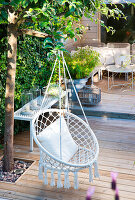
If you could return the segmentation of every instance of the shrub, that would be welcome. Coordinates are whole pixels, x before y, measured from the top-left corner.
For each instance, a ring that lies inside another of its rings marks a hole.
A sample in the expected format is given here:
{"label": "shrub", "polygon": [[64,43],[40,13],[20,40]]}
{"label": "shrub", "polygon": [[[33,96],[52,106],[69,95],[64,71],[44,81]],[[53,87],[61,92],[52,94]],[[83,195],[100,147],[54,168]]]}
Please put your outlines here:
{"label": "shrub", "polygon": [[0,47],[1,45],[0,52],[0,139],[1,137],[2,136],[4,132],[4,128],[5,114],[5,94],[6,73],[7,68],[6,67],[6,51],[3,51],[3,49],[6,50],[6,38],[2,38],[0,41]]}
{"label": "shrub", "polygon": [[76,52],[71,55],[66,55],[66,61],[69,68],[70,74],[71,72],[71,77],[74,79],[78,79],[88,77],[90,73],[99,63],[99,54],[95,51],[93,51],[90,47],[86,47],[84,48],[79,48]]}

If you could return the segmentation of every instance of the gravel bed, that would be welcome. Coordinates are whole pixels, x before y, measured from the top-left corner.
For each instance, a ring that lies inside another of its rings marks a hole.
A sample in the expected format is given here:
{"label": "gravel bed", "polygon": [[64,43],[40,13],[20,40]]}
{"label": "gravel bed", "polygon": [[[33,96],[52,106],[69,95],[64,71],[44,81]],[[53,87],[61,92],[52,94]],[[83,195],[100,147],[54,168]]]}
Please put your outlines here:
{"label": "gravel bed", "polygon": [[1,159],[0,164],[0,181],[8,182],[12,182],[14,183],[25,171],[25,170],[29,168],[32,163],[28,161],[28,162],[20,160],[15,160],[14,165],[14,170],[10,172],[3,172],[2,169],[3,162]]}

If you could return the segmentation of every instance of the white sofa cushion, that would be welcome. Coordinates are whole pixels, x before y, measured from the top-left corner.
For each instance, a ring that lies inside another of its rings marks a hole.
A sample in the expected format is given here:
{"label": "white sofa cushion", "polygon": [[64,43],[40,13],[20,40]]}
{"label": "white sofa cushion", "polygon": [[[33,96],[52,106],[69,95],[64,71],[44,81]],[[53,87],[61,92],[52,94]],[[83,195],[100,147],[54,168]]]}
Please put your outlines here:
{"label": "white sofa cushion", "polygon": [[106,65],[110,65],[114,64],[114,54],[112,49],[110,48],[104,48],[102,51],[102,55],[103,55],[105,59],[105,63]]}
{"label": "white sofa cushion", "polygon": [[115,64],[117,65],[121,65],[123,63],[124,66],[130,65],[131,63],[131,61],[130,56],[120,55],[122,56],[117,55],[116,57],[115,55]]}
{"label": "white sofa cushion", "polygon": [[99,56],[101,64],[104,64],[105,62],[105,58],[102,54],[101,52],[102,52],[101,48],[103,47],[92,47],[92,49],[98,53],[99,53]]}
{"label": "white sofa cushion", "polygon": [[121,56],[120,55],[130,56],[130,47],[125,47],[127,48],[110,48],[113,49],[114,56],[119,56],[117,55]]}
{"label": "white sofa cushion", "polygon": [[[37,137],[39,141],[40,141],[42,146],[50,153],[57,158],[60,159],[60,118],[59,118],[54,122],[52,123],[46,128],[41,132],[39,134]],[[77,151],[78,150],[78,146],[74,141],[69,131],[65,120],[64,117],[61,117],[61,141],[62,147],[61,145],[62,151],[62,160],[66,162],[68,162],[73,156]]]}
{"label": "white sofa cushion", "polygon": [[103,64],[109,65],[114,64],[114,54],[112,49],[107,47],[93,47],[93,50],[97,51],[99,53],[100,57],[100,62]]}

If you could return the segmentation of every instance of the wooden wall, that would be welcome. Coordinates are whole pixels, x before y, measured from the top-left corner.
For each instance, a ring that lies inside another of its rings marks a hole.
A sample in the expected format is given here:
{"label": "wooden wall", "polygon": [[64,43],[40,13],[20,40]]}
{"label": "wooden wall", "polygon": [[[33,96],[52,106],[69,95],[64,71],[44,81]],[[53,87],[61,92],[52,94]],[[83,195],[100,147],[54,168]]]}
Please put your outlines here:
{"label": "wooden wall", "polygon": [[[75,50],[77,46],[78,47],[82,47],[88,45],[101,43],[101,28],[99,22],[96,24],[94,20],[93,23],[91,20],[83,16],[82,18],[82,22],[81,23],[86,27],[88,27],[88,29],[84,34],[83,32],[82,37],[80,40],[79,37],[75,43],[73,39],[69,39],[66,43],[65,46],[68,51]],[[96,14],[93,18],[93,19],[97,19],[98,17],[100,20],[100,14]]]}

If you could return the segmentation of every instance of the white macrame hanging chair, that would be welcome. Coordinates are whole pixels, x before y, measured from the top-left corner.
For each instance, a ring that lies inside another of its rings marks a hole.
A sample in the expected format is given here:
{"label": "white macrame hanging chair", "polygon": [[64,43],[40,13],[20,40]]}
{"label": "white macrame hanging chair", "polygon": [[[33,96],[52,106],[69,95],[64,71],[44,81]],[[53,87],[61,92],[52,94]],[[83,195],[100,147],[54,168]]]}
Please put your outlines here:
{"label": "white macrame hanging chair", "polygon": [[[89,168],[89,182],[93,181],[93,171],[92,167],[94,166],[94,176],[99,177],[98,171],[97,160],[99,152],[99,147],[98,142],[95,135],[90,127],[83,109],[75,87],[70,74],[62,52],[59,51],[58,55],[55,62],[50,78],[49,82],[47,86],[40,110],[35,117],[32,122],[33,133],[33,137],[40,150],[39,171],[39,179],[43,180],[45,185],[49,184],[48,183],[47,171],[50,170],[51,172],[51,178],[50,185],[55,187],[55,178],[54,174],[56,171],[58,175],[57,182],[57,188],[63,187],[61,179],[61,174],[64,174],[64,188],[70,188],[69,172],[74,174],[74,188],[77,189],[79,185],[78,180],[78,171],[79,171],[85,168]],[[57,61],[58,61],[59,65],[59,109],[44,109],[44,105],[47,101],[48,91]],[[67,81],[66,76],[66,72],[67,72],[71,82],[84,116],[85,121],[69,111],[68,96]],[[61,104],[62,99],[61,80],[61,66],[60,57],[62,58],[63,66],[62,65],[63,70],[65,86],[65,107],[63,110]]]}

